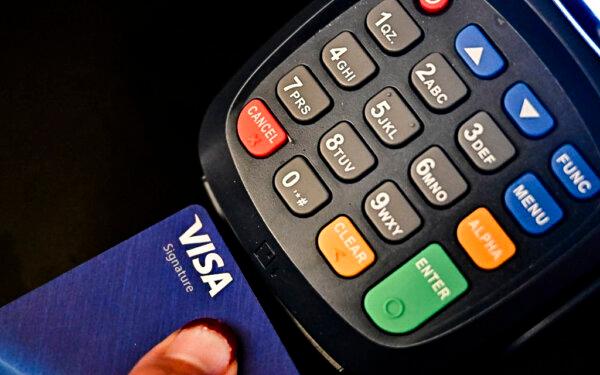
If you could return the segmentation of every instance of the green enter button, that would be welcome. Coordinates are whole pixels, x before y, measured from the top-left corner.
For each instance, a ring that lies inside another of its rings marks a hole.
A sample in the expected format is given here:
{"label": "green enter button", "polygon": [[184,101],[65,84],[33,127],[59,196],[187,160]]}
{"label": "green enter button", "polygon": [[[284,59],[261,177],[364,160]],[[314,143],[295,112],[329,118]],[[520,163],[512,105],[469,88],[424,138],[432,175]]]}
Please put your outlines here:
{"label": "green enter button", "polygon": [[368,292],[364,300],[364,306],[367,313],[376,325],[383,330],[392,333],[406,333],[416,328],[467,290],[468,283],[439,244],[431,244],[405,264],[383,280]]}

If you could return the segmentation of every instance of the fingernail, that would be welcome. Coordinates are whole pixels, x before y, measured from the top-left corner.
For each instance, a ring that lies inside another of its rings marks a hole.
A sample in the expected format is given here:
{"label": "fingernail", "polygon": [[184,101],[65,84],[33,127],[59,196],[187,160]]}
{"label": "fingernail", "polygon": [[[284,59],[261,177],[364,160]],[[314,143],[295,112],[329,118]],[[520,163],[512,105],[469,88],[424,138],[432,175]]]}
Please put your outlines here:
{"label": "fingernail", "polygon": [[213,323],[204,324],[201,320],[200,322],[189,324],[180,330],[166,351],[165,355],[175,360],[184,362],[197,369],[199,373],[209,375],[220,375],[224,373],[234,358],[234,346],[223,334],[218,331]]}

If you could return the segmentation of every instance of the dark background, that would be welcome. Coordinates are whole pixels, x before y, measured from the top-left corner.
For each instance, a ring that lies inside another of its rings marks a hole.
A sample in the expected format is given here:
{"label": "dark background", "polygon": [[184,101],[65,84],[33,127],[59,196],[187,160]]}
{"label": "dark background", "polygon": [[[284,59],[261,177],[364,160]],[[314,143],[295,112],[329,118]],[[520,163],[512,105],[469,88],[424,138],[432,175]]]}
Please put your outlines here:
{"label": "dark background", "polygon": [[[73,2],[18,2],[0,7],[0,305],[7,303],[186,206],[193,203],[207,204],[202,189],[196,142],[203,113],[212,99],[242,64],[278,29],[298,12],[309,1],[247,2],[213,2],[209,8],[203,1],[125,1],[118,4],[99,0]],[[593,363],[594,346],[585,345],[588,337],[594,340],[600,332],[595,320],[600,312],[598,293],[554,324],[552,328],[512,356],[495,370],[581,370]],[[263,295],[263,299],[287,345],[302,369],[308,371],[323,368],[323,363],[284,317],[280,310]],[[490,360],[496,362],[498,353],[490,353]]]}

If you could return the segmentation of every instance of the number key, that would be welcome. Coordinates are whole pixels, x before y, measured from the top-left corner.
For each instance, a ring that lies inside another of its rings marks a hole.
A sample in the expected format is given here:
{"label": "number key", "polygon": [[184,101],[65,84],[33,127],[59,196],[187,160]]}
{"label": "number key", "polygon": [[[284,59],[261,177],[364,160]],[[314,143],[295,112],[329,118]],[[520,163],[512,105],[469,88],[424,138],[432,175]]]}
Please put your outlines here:
{"label": "number key", "polygon": [[411,72],[411,82],[413,86],[424,101],[432,110],[440,112],[445,112],[451,109],[462,100],[466,98],[469,92],[467,87],[458,75],[446,60],[440,53],[432,53],[416,65]]}
{"label": "number key", "polygon": [[376,73],[377,67],[371,58],[351,33],[346,31],[340,34],[328,43],[323,49],[321,55],[322,62],[330,73],[341,87],[347,89],[355,88],[364,83]]}
{"label": "number key", "polygon": [[422,222],[421,218],[396,185],[390,181],[386,181],[379,186],[367,196],[363,204],[363,208],[367,217],[382,237],[391,242],[399,242],[404,240],[413,233],[421,226]]}
{"label": "number key", "polygon": [[342,180],[347,181],[355,180],[365,175],[369,170],[375,166],[376,162],[375,156],[371,152],[360,137],[348,122],[340,122],[323,136],[320,141],[319,149],[322,156],[335,174]]}
{"label": "number key", "polygon": [[312,214],[328,202],[330,193],[305,159],[300,156],[296,156],[280,168],[276,173],[274,179],[274,184],[277,191],[290,210],[290,211],[299,216],[307,216]]}
{"label": "number key", "polygon": [[281,78],[277,85],[277,95],[288,111],[293,118],[300,122],[308,122],[313,120],[327,110],[331,104],[331,99],[310,71],[305,67],[301,65],[295,68]]}
{"label": "number key", "polygon": [[382,142],[387,146],[392,147],[397,147],[408,141],[419,133],[421,129],[421,124],[419,120],[401,98],[394,88],[388,87],[381,91],[368,101],[364,110],[364,115],[368,123]]}
{"label": "number key", "polygon": [[385,0],[371,10],[367,16],[366,22],[368,30],[380,45],[387,53],[394,54],[401,53],[416,43],[422,37],[422,31],[398,2],[397,0]]}
{"label": "number key", "polygon": [[481,111],[465,122],[460,128],[458,132],[458,142],[460,146],[475,166],[480,170],[486,172],[491,172],[499,169],[514,157],[516,151],[514,147],[495,122],[490,115],[485,112]]}
{"label": "number key", "polygon": [[434,146],[423,153],[415,160],[411,163],[410,175],[413,182],[418,188],[424,197],[433,205],[439,208],[448,207],[464,195],[468,189],[468,185],[458,170],[442,150],[441,148]]}

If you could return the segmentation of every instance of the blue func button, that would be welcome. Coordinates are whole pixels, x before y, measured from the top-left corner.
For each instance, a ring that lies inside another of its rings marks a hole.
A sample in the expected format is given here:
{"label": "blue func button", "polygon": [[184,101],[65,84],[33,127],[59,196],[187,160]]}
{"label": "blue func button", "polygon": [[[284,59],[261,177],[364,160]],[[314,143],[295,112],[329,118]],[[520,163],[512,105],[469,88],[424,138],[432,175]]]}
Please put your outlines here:
{"label": "blue func button", "polygon": [[554,173],[572,196],[582,200],[591,198],[597,194],[600,189],[600,180],[596,174],[574,146],[567,144],[557,150],[552,157],[551,166]]}
{"label": "blue func button", "polygon": [[539,138],[550,132],[555,127],[555,122],[552,116],[531,89],[525,84],[520,82],[512,86],[506,93],[504,99],[504,107],[509,116],[518,127],[527,137],[534,138]]}
{"label": "blue func button", "polygon": [[482,30],[478,26],[471,24],[463,29],[457,36],[455,42],[455,49],[465,63],[477,77],[485,79],[493,78],[503,72],[506,66],[505,60],[498,51],[492,44]]}
{"label": "blue func button", "polygon": [[531,234],[542,234],[548,231],[562,219],[563,215],[563,211],[536,176],[531,173],[526,173],[508,187],[505,193],[505,203],[509,210],[523,228]]}

